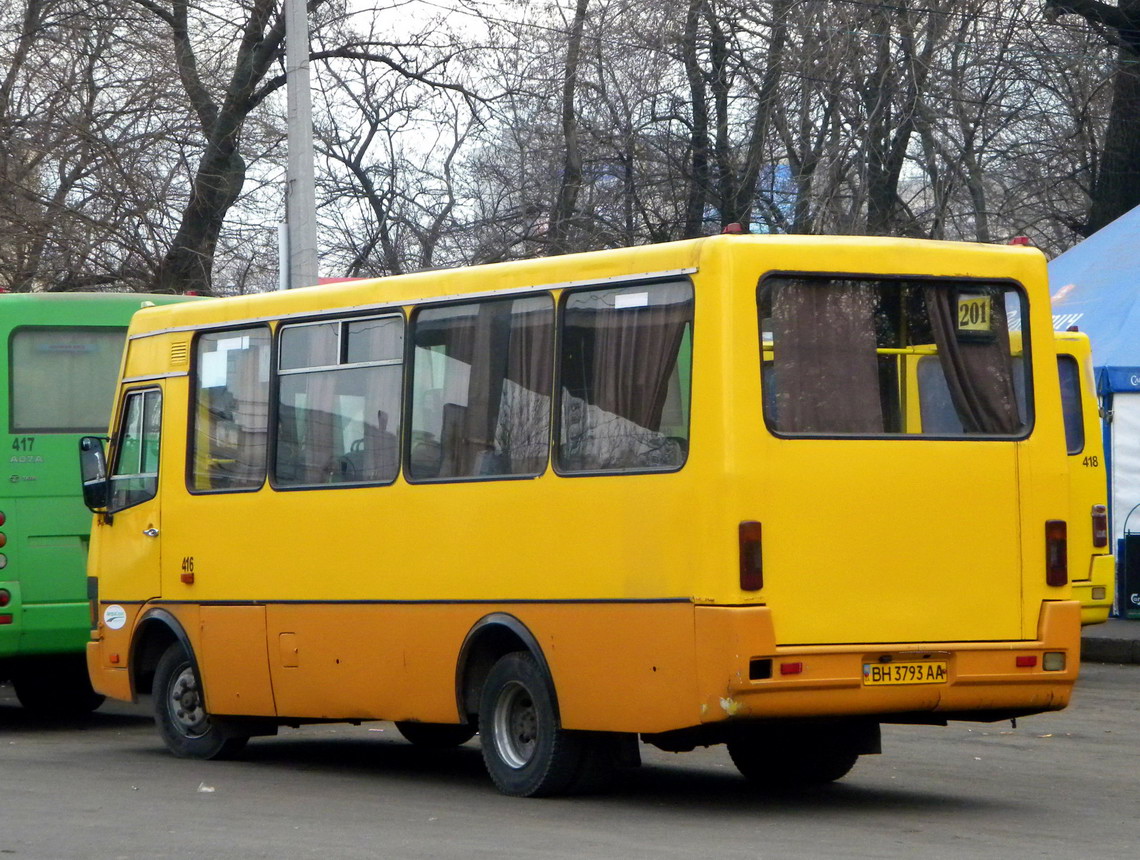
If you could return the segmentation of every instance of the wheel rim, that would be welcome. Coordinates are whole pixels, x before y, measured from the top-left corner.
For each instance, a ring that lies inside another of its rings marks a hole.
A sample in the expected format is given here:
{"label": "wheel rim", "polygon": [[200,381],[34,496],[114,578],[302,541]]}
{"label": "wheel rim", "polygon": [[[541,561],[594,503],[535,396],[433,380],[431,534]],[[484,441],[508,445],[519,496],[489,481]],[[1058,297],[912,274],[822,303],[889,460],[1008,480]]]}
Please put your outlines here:
{"label": "wheel rim", "polygon": [[204,734],[208,727],[207,718],[195,673],[190,666],[186,666],[175,677],[169,688],[167,704],[174,725],[181,734],[187,737],[198,737]]}
{"label": "wheel rim", "polygon": [[537,742],[538,724],[537,712],[530,691],[520,682],[511,682],[502,689],[495,706],[493,721],[493,733],[495,748],[500,758],[512,768],[517,769],[525,767],[532,760]]}

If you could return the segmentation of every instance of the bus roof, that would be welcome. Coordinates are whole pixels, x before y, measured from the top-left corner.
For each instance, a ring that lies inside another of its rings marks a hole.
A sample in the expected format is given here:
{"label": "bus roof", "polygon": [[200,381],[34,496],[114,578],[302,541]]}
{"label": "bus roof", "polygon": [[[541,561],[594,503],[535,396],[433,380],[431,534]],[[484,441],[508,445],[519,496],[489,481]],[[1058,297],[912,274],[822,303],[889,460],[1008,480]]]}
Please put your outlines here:
{"label": "bus roof", "polygon": [[[910,272],[951,277],[1038,278],[1044,283],[1045,259],[1039,250],[1028,247],[881,237],[747,234],[715,236],[665,243],[488,264],[326,284],[294,290],[265,293],[149,309],[133,317],[132,334],[138,335],[188,326],[204,326],[315,313],[327,308],[366,309],[531,289],[546,289],[693,274],[716,259],[722,264],[732,256],[748,257],[748,265],[758,270],[819,271],[904,275]],[[921,264],[914,264],[916,254],[922,256]]]}

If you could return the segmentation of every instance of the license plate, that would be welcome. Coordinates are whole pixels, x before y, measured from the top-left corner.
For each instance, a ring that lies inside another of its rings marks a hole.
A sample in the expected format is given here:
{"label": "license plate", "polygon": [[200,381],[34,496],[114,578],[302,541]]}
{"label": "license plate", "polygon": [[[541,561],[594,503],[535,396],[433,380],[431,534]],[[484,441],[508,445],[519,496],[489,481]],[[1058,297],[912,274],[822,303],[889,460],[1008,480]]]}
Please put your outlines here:
{"label": "license plate", "polygon": [[863,667],[864,686],[901,685],[943,683],[947,681],[947,662],[924,661],[920,662],[866,663]]}

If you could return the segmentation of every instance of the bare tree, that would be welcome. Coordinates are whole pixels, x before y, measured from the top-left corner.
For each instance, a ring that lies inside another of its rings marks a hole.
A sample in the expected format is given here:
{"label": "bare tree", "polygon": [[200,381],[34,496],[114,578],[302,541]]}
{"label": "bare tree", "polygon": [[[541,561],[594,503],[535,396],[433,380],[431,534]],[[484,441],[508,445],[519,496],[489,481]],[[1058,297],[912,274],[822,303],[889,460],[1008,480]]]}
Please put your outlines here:
{"label": "bare tree", "polygon": [[161,76],[152,75],[153,61],[141,62],[140,46],[153,37],[116,2],[81,3],[74,0],[28,0],[22,11],[19,31],[0,92],[0,276],[11,290],[141,288],[150,278],[166,217],[165,198],[186,114],[171,105],[171,91]]}
{"label": "bare tree", "polygon": [[1140,0],[1122,0],[1115,6],[1096,0],[1046,0],[1044,7],[1047,20],[1054,20],[1065,15],[1078,15],[1084,18],[1101,36],[1118,50],[1112,85],[1112,100],[1099,163],[1092,189],[1087,221],[1081,227],[1086,236],[1140,204]]}

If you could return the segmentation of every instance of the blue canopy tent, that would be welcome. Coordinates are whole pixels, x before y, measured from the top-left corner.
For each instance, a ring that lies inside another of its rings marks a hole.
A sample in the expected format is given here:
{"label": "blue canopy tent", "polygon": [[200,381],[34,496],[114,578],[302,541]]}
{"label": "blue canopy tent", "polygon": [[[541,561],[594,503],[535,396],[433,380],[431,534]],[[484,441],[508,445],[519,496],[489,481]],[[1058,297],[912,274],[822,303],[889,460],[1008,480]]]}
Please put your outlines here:
{"label": "blue canopy tent", "polygon": [[[1090,336],[1098,391],[1105,416],[1104,433],[1109,469],[1109,496],[1112,530],[1118,549],[1126,532],[1140,537],[1140,207],[1135,208],[1053,260],[1049,267],[1055,330],[1076,327]],[[1133,554],[1140,563],[1140,539]]]}

